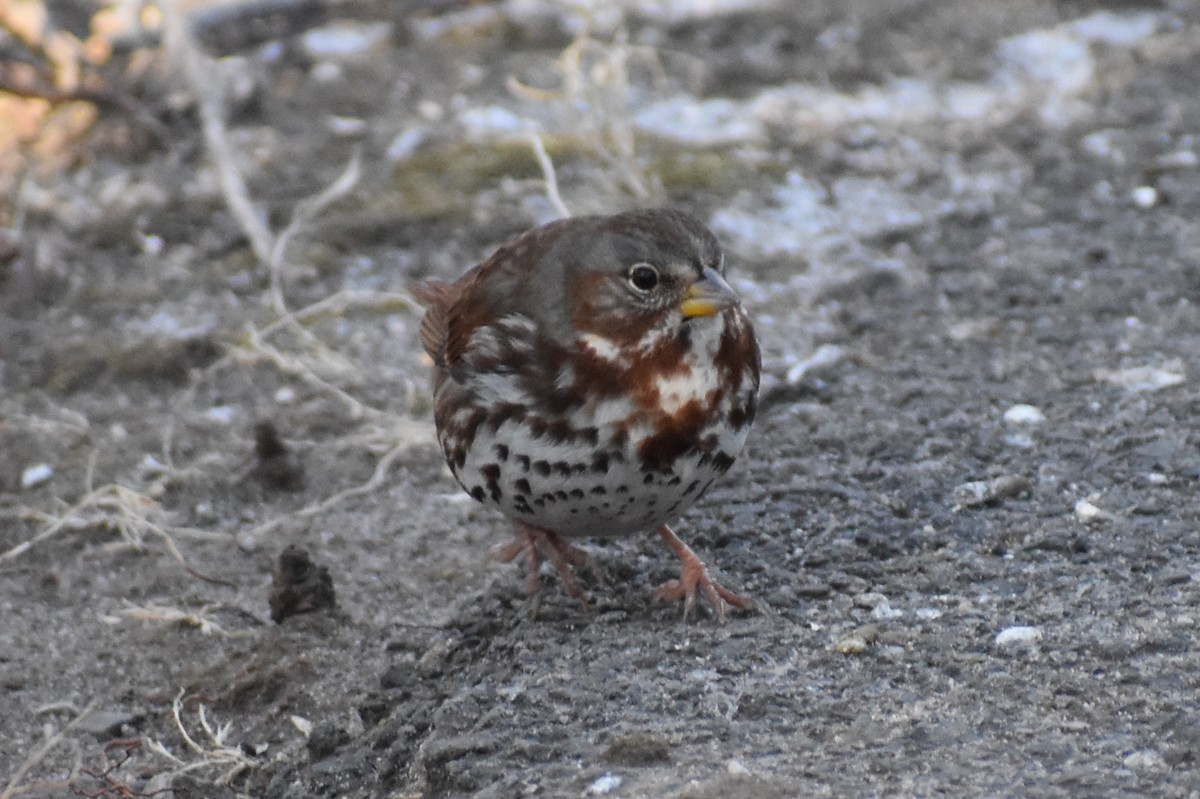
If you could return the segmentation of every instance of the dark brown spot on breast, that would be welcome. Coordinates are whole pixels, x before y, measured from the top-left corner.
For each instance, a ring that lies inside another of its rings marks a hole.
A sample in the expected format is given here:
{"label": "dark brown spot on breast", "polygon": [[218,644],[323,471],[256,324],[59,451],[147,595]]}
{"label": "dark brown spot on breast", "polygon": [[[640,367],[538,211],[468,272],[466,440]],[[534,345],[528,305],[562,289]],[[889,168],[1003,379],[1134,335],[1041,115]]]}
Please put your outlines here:
{"label": "dark brown spot on breast", "polygon": [[713,464],[714,468],[723,473],[729,469],[734,462],[734,458],[723,452],[719,452],[713,456]]}
{"label": "dark brown spot on breast", "polygon": [[501,473],[500,467],[496,464],[486,464],[479,470],[485,479],[488,492],[492,500],[498,502],[503,495],[499,482]]}
{"label": "dark brown spot on breast", "polygon": [[663,417],[655,433],[642,441],[638,448],[638,453],[643,471],[669,470],[676,460],[696,446],[699,431],[708,423],[711,413],[711,409],[697,400],[691,400],[672,415]]}

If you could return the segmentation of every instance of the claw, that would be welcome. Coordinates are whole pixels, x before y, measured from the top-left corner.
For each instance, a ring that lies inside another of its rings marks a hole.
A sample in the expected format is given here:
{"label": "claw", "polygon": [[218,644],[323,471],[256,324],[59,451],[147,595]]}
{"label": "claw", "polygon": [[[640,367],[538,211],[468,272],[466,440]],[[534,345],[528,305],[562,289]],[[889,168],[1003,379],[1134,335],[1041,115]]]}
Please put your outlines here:
{"label": "claw", "polygon": [[662,525],[658,531],[661,538],[681,561],[680,579],[667,581],[655,591],[656,598],[671,602],[683,599],[683,615],[686,620],[694,610],[698,593],[704,596],[718,620],[723,623],[727,605],[743,609],[754,608],[753,600],[736,594],[721,585],[711,577],[707,568],[693,550],[674,534],[667,525]]}
{"label": "claw", "polygon": [[589,558],[585,552],[567,542],[559,535],[525,523],[514,521],[514,540],[496,549],[494,554],[503,562],[511,562],[524,552],[526,560],[526,591],[533,604],[533,613],[535,617],[540,604],[539,551],[553,564],[567,592],[580,601],[584,608],[590,610],[590,605],[570,566],[581,568],[589,565]]}

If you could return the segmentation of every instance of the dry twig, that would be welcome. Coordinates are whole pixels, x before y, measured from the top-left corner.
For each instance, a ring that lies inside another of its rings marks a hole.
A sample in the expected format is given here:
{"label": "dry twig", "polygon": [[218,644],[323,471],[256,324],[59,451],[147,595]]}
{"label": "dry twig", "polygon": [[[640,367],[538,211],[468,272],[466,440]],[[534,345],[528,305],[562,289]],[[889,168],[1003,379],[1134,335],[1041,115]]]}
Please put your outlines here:
{"label": "dry twig", "polygon": [[114,615],[101,615],[100,620],[109,624],[118,624],[127,619],[196,628],[203,635],[216,634],[229,638],[243,637],[251,633],[247,631],[229,631],[205,615],[212,606],[205,606],[194,612],[190,612],[179,608],[156,604],[138,605],[124,600],[124,607]]}
{"label": "dry twig", "polygon": [[99,701],[94,698],[81,712],[58,732],[51,733],[47,730],[45,738],[26,758],[13,774],[5,788],[0,794],[0,799],[10,799],[26,791],[20,787],[21,780],[46,757],[46,755],[63,741],[64,737],[92,713]]}
{"label": "dry twig", "polygon": [[258,766],[259,762],[248,755],[239,746],[228,744],[227,739],[231,728],[230,724],[217,724],[215,728],[210,724],[203,703],[198,706],[198,721],[204,734],[202,740],[198,740],[191,735],[182,721],[183,692],[181,689],[172,703],[172,716],[176,727],[186,746],[197,758],[189,762],[173,754],[160,742],[152,739],[147,742],[147,749],[168,760],[174,767],[171,773],[172,777],[198,770],[218,768],[225,769],[213,781],[218,785],[226,785],[241,774]]}
{"label": "dry twig", "polygon": [[213,534],[187,528],[168,528],[151,518],[162,513],[161,506],[153,499],[129,488],[116,484],[108,484],[89,491],[76,503],[57,517],[47,514],[48,525],[33,537],[1,553],[0,564],[16,559],[40,543],[68,528],[79,529],[96,526],[115,528],[127,545],[139,550],[144,548],[146,534],[159,538],[167,552],[190,574],[206,581],[233,586],[229,581],[205,575],[190,564],[175,543],[174,534],[182,533],[211,538]]}
{"label": "dry twig", "polygon": [[544,176],[548,198],[560,217],[566,218],[572,216],[560,194],[553,162],[550,158],[539,135],[535,134],[530,137],[534,152]]}

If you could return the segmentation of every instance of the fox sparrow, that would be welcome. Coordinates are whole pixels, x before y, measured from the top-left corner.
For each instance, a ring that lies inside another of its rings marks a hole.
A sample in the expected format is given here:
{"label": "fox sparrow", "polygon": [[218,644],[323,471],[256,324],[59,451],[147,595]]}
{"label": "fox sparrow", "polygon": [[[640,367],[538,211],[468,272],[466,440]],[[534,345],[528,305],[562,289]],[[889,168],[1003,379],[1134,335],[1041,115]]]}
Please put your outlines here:
{"label": "fox sparrow", "polygon": [[435,420],[443,453],[457,481],[475,499],[504,513],[512,521],[517,538],[499,552],[507,562],[525,553],[529,594],[537,596],[539,551],[553,562],[568,592],[587,603],[570,567],[585,562],[584,554],[563,538],[624,535],[653,527],[682,562],[681,576],[657,589],[659,598],[683,601],[686,616],[701,593],[721,619],[727,604],[746,608],[752,603],[718,584],[695,553],[664,523],[689,508],[732,463],[743,447],[755,413],[761,359],[752,326],[723,275],[723,254],[713,234],[695,218],[677,210],[661,209],[565,219],[530,230],[506,244],[455,282],[425,281],[413,291],[428,306],[421,327],[421,341],[434,363]]}

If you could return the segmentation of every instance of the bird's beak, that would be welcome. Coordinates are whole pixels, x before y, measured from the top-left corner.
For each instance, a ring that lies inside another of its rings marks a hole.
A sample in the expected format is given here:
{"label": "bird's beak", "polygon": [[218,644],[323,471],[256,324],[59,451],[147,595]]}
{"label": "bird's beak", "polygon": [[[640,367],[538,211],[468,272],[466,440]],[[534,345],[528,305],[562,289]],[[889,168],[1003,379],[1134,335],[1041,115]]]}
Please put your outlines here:
{"label": "bird's beak", "polygon": [[721,275],[715,269],[705,268],[701,279],[689,286],[685,291],[679,308],[685,318],[715,315],[738,304],[739,300],[735,292]]}

